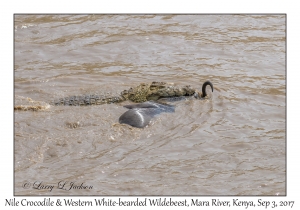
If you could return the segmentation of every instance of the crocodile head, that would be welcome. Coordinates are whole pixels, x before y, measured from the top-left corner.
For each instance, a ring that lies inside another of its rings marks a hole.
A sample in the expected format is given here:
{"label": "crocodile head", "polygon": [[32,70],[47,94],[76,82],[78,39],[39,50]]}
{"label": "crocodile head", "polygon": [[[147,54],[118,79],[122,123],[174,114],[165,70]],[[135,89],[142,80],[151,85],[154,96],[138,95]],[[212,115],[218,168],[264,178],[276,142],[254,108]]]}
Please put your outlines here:
{"label": "crocodile head", "polygon": [[121,93],[121,95],[125,100],[129,100],[134,102],[139,103],[152,100],[155,101],[161,98],[171,97],[186,96],[190,96],[194,94],[195,93],[195,89],[190,87],[191,86],[175,86],[174,83],[158,82],[153,82],[150,84],[141,83],[139,86],[125,90]]}

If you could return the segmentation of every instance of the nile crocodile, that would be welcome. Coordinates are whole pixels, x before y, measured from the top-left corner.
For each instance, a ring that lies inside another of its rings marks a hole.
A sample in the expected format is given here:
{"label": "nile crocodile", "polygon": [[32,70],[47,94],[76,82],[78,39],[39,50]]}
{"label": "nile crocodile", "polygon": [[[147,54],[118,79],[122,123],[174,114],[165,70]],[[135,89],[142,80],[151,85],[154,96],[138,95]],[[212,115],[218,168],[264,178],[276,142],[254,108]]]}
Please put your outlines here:
{"label": "nile crocodile", "polygon": [[202,94],[198,93],[196,89],[191,87],[190,85],[184,86],[177,86],[172,83],[158,82],[146,83],[142,83],[135,87],[122,91],[119,95],[114,97],[110,96],[89,95],[77,96],[73,96],[64,98],[60,98],[59,100],[54,101],[54,105],[84,106],[87,105],[97,105],[115,103],[119,103],[128,100],[136,103],[140,103],[152,100],[155,101],[161,98],[175,97],[186,96],[190,96],[194,95],[194,97],[198,98],[202,98],[206,96],[206,86],[210,85],[213,92],[213,86],[211,82],[207,81],[202,85]]}
{"label": "nile crocodile", "polygon": [[[54,101],[54,105],[84,106],[85,105],[96,105],[122,102],[128,100],[129,100],[138,104],[126,105],[124,107],[129,109],[119,119],[120,124],[126,124],[130,125],[134,127],[142,128],[148,125],[150,121],[154,116],[159,114],[163,112],[175,112],[175,108],[173,105],[165,104],[154,102],[161,98],[170,98],[186,96],[193,96],[198,99],[207,97],[206,88],[207,85],[211,86],[213,92],[213,86],[211,82],[207,81],[202,84],[202,93],[199,92],[194,88],[188,85],[186,86],[177,86],[172,83],[158,82],[153,82],[149,84],[142,83],[136,87],[125,90],[120,93],[120,95],[115,97],[107,96],[89,95],[68,97],[59,99],[58,101]],[[49,108],[48,104],[47,106],[42,103],[44,102],[35,101],[35,105],[21,105],[13,107],[16,110],[31,110],[36,111],[42,109]],[[33,102],[31,99],[26,98],[30,103]]]}

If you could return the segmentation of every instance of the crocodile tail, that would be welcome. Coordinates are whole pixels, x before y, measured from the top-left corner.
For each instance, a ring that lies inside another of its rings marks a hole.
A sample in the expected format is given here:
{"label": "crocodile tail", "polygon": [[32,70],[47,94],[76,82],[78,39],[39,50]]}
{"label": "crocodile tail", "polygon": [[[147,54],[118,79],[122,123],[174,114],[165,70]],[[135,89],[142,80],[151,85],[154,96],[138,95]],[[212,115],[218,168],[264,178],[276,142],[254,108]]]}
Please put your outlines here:
{"label": "crocodile tail", "polygon": [[69,97],[61,98],[58,100],[54,101],[54,103],[53,104],[57,106],[61,105],[70,106],[81,106],[98,105],[114,103],[118,103],[123,101],[125,100],[124,97],[120,96],[112,97],[108,96],[90,95],[84,95],[80,96],[73,96]]}

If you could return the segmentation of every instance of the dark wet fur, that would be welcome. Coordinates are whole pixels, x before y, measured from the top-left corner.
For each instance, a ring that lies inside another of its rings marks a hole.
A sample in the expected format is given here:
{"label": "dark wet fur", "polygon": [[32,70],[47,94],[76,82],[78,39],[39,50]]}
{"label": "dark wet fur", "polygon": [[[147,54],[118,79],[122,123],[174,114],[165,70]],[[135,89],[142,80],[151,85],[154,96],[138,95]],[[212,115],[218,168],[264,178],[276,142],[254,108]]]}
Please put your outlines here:
{"label": "dark wet fur", "polygon": [[127,105],[123,107],[130,109],[124,113],[124,114],[120,116],[119,121],[119,123],[123,124],[127,124],[138,128],[143,128],[148,125],[150,121],[154,116],[159,114],[163,112],[168,112],[170,113],[175,112],[175,108],[173,105],[163,104],[151,101],[147,101],[147,102],[137,104]]}
{"label": "dark wet fur", "polygon": [[[168,112],[170,113],[175,112],[175,106],[167,104],[160,103],[152,101],[147,101],[147,102],[129,105],[125,105],[124,107],[130,109],[124,113],[124,114],[120,116],[119,121],[119,123],[123,124],[127,124],[138,128],[143,128],[148,125],[153,117],[163,112]],[[213,84],[209,81],[207,81],[203,83],[202,88],[202,93],[200,97],[199,96],[199,94],[194,95],[195,98],[199,98],[203,98],[207,96],[206,89],[207,84],[211,87],[213,93]],[[180,97],[179,99],[184,99],[184,97]]]}

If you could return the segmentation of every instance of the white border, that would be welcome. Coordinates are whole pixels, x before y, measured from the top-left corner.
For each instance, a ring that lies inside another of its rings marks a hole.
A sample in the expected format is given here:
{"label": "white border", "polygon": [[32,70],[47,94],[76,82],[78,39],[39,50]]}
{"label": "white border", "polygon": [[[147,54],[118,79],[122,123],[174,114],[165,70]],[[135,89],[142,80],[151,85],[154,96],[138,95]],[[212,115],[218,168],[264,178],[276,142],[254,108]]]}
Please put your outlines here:
{"label": "white border", "polygon": [[[8,199],[13,198],[13,92],[13,14],[16,13],[287,13],[287,87],[287,126],[287,196],[275,198],[273,197],[262,197],[262,199],[271,200],[292,200],[297,201],[292,209],[297,209],[299,200],[299,183],[299,140],[297,137],[299,126],[298,121],[299,111],[299,92],[297,88],[297,83],[299,80],[299,21],[299,13],[296,1],[278,1],[270,0],[264,1],[260,0],[244,1],[237,0],[231,1],[217,0],[203,1],[165,1],[161,0],[135,1],[109,0],[111,1],[90,1],[86,0],[82,2],[74,1],[61,1],[56,0],[48,1],[33,0],[29,1],[19,1],[7,1],[1,3],[0,23],[1,31],[0,35],[1,47],[1,68],[0,72],[2,101],[1,106],[1,147],[1,165],[3,169],[1,171],[1,183],[0,187],[1,195],[0,203],[4,206],[4,198]],[[256,200],[260,197],[239,197],[245,200]],[[223,200],[232,200],[234,197],[219,197]],[[202,197],[201,200],[209,200],[213,197]],[[80,197],[80,199],[89,200],[94,198]]]}

